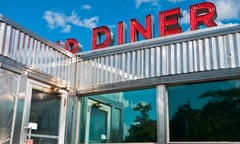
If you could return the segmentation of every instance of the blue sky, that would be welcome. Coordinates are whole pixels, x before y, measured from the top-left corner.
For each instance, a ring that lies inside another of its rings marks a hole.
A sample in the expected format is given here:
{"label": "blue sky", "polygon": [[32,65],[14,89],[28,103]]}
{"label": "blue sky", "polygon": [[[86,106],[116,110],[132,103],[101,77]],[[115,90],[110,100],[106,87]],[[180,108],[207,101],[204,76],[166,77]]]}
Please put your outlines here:
{"label": "blue sky", "polygon": [[[40,36],[54,43],[58,40],[64,41],[68,38],[76,38],[82,46],[84,51],[89,51],[91,48],[91,42],[92,28],[105,25],[111,28],[111,30],[114,34],[114,39],[116,39],[116,28],[118,22],[123,21],[127,24],[127,33],[129,33],[129,27],[130,19],[135,18],[143,25],[145,25],[145,15],[152,14],[155,20],[155,37],[159,37],[158,30],[158,14],[159,12],[173,8],[180,7],[183,17],[181,20],[181,25],[184,31],[189,31],[189,6],[197,3],[207,1],[205,0],[120,0],[116,1],[112,0],[73,0],[69,1],[65,0],[60,1],[48,0],[6,0],[1,2],[0,9],[0,13],[19,24]],[[236,24],[240,23],[240,13],[239,0],[207,0],[216,4],[218,14],[217,21],[218,25],[227,24]],[[128,37],[126,41],[130,41]]]}

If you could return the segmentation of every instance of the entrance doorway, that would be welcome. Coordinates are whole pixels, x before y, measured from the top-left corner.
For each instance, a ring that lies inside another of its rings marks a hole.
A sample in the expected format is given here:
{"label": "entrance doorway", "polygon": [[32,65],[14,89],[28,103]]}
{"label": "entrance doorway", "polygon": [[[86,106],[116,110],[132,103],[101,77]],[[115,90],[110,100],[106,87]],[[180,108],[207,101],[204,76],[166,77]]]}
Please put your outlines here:
{"label": "entrance doorway", "polygon": [[87,122],[86,128],[85,139],[85,143],[103,143],[108,142],[110,135],[110,126],[111,110],[110,106],[101,103],[93,100],[88,99],[88,107],[87,118],[86,122]]}
{"label": "entrance doorway", "polygon": [[60,130],[59,125],[60,121],[61,105],[61,97],[55,94],[51,94],[43,92],[37,90],[33,90],[32,93],[31,105],[30,112],[29,125],[33,126],[32,127],[31,136],[32,140],[33,138],[34,144],[58,144],[59,138],[59,132]]}

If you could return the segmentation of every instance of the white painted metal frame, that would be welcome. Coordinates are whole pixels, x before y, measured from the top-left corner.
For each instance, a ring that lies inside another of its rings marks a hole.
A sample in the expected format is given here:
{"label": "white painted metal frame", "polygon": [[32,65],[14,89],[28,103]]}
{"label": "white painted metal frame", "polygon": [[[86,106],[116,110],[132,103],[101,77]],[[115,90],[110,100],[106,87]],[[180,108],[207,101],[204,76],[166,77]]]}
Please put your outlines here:
{"label": "white painted metal frame", "polygon": [[[86,124],[85,139],[85,143],[87,144],[89,141],[89,133],[90,125],[91,113],[91,109],[93,105],[97,103],[98,102],[90,99],[88,99],[88,106],[87,104],[88,108],[87,113]],[[108,106],[104,104],[99,104],[102,106],[100,107],[99,108],[99,109],[106,112],[107,114],[107,132],[106,139],[108,140],[110,137],[110,130],[111,120],[110,122],[111,116],[111,108]]]}
{"label": "white painted metal frame", "polygon": [[[15,98],[14,110],[12,122],[11,133],[10,144],[14,143],[13,142],[13,139],[12,139],[14,136],[14,131],[17,114],[17,110],[18,102],[19,95],[17,94]],[[19,93],[20,83],[20,77],[18,74],[17,79],[17,91],[16,89],[17,93]]]}
{"label": "white painted metal frame", "polygon": [[[58,142],[58,144],[64,144],[65,138],[66,119],[67,113],[67,99],[68,93],[64,90],[60,90],[56,91],[60,94],[55,95],[61,98],[60,103],[59,118],[58,135],[56,136],[51,135],[37,134],[32,134],[32,137],[44,138],[51,139],[56,139]],[[29,80],[30,82],[31,88],[28,87],[26,90],[28,92],[32,92],[32,88],[39,90],[45,90],[43,91],[48,92],[52,91],[51,88],[52,87],[48,85],[34,80]],[[25,106],[25,109],[29,110],[26,112],[24,112],[28,115],[23,117],[26,118],[25,122],[26,126],[29,122],[28,120],[30,116],[31,97],[31,95],[33,93],[30,93],[30,96],[28,94],[28,100],[29,100],[30,97],[30,101],[28,105],[29,106]]]}
{"label": "white painted metal frame", "polygon": [[18,98],[21,99],[25,99],[24,102],[23,111],[22,120],[20,138],[20,142],[21,144],[25,143],[25,141],[27,138],[27,130],[28,124],[30,113],[31,102],[32,94],[32,85],[31,85],[29,80],[25,74],[22,74],[20,78],[20,86]]}
{"label": "white painted metal frame", "polygon": [[168,111],[167,107],[168,102],[167,101],[167,89],[165,85],[160,85],[156,87],[157,91],[156,95],[157,113],[157,137],[158,143],[162,144],[166,143],[169,136],[168,135],[168,119],[167,115]]}

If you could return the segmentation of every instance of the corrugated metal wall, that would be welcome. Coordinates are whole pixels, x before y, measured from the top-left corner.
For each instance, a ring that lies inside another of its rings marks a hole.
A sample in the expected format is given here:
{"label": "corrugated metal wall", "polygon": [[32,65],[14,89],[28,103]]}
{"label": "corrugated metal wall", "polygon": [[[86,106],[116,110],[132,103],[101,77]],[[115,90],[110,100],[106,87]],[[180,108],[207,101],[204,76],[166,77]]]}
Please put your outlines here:
{"label": "corrugated metal wall", "polygon": [[76,66],[72,54],[41,38],[30,32],[6,18],[0,15],[0,55],[8,57],[22,64],[66,81],[79,90],[87,88],[96,87],[100,85],[140,79],[195,72],[240,67],[240,25],[222,26],[202,29],[197,31],[187,32],[173,36],[161,37],[113,47],[77,54],[77,68]]}
{"label": "corrugated metal wall", "polygon": [[70,65],[72,62],[72,54],[41,38],[30,32],[22,27],[18,25],[6,18],[0,15],[0,55],[8,57],[20,63],[28,66],[43,72],[62,79],[63,80],[70,81]]}
{"label": "corrugated metal wall", "polygon": [[19,77],[16,75],[6,71],[0,69],[0,86],[1,84],[0,91],[0,143],[2,144],[6,143],[10,144],[13,139],[13,135],[19,134],[20,131],[16,129],[16,131],[14,131],[14,125],[16,120],[17,112],[15,108],[16,100],[17,102],[18,88],[18,83]]}
{"label": "corrugated metal wall", "polygon": [[77,66],[77,75],[76,79],[77,83],[77,87],[79,90],[87,88],[96,87],[103,84],[107,84],[125,81],[170,75],[203,71],[240,67],[240,25],[235,25],[233,26],[222,26],[213,28],[209,28],[191,32],[186,32],[181,34],[165,37],[142,41],[130,44],[123,45],[85,53],[79,55],[79,62]]}

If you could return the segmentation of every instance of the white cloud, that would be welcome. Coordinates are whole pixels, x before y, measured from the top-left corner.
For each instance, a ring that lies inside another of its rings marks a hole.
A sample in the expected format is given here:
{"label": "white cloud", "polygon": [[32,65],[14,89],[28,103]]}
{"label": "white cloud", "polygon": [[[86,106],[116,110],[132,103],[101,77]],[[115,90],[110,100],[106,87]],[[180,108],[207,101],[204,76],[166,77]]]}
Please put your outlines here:
{"label": "white cloud", "polygon": [[146,3],[148,3],[152,5],[153,6],[158,6],[159,2],[159,0],[135,0],[136,8],[139,8],[141,4]]}
{"label": "white cloud", "polygon": [[129,135],[128,130],[130,127],[128,124],[124,123],[123,132],[123,136],[125,140],[126,136],[128,136]]}
{"label": "white cloud", "polygon": [[145,101],[141,101],[137,103],[137,104],[136,103],[134,107],[138,106],[136,105],[139,103],[140,103],[144,106],[150,103],[147,102]]}
{"label": "white cloud", "polygon": [[85,10],[89,10],[92,9],[92,6],[88,4],[84,4],[86,5],[82,5],[81,8],[81,9]]}
{"label": "white cloud", "polygon": [[183,10],[182,12],[182,16],[183,16],[181,19],[181,23],[184,24],[189,24],[190,22],[189,12],[187,10]]}
{"label": "white cloud", "polygon": [[140,101],[136,103],[134,103],[132,99],[126,99],[124,96],[122,102],[123,102],[124,108],[129,108],[133,109],[138,105],[136,104],[141,103],[143,105],[149,104],[148,103],[144,101]]}
{"label": "white cloud", "polygon": [[64,27],[65,23],[64,18],[66,16],[60,13],[56,13],[51,11],[46,11],[44,15],[44,19],[47,21],[49,28],[54,29],[56,27]]}
{"label": "white cloud", "polygon": [[91,29],[97,26],[96,23],[97,21],[98,23],[99,18],[96,16],[88,19],[84,19],[83,22],[83,26],[88,28],[92,28]]}
{"label": "white cloud", "polygon": [[167,0],[172,3],[177,3],[185,1],[186,0]]}
{"label": "white cloud", "polygon": [[217,25],[220,26],[230,26],[239,25],[239,23],[224,23],[220,21],[216,21]]}
{"label": "white cloud", "polygon": [[151,0],[135,0],[136,6],[136,8],[140,8],[138,7],[143,3],[147,3]]}
{"label": "white cloud", "polygon": [[133,100],[130,100],[123,98],[123,102],[124,108],[129,108],[134,109],[136,106],[137,105],[133,103]]}
{"label": "white cloud", "polygon": [[122,102],[124,106],[124,108],[128,108],[130,104],[129,100],[125,99],[125,98],[124,96]]}
{"label": "white cloud", "polygon": [[116,25],[106,25],[111,29],[115,29],[116,27]]}
{"label": "white cloud", "polygon": [[217,11],[217,16],[218,14],[217,19],[218,21],[231,20],[236,20],[240,18],[240,11],[239,0],[209,0],[212,2],[216,5]]}
{"label": "white cloud", "polygon": [[[238,7],[237,0],[208,0],[212,2],[216,5],[217,11],[217,19],[216,21],[217,25],[235,25],[238,23],[223,23],[224,20],[238,20],[240,17],[240,7]],[[187,10],[183,10],[182,13],[183,17],[181,19],[181,23],[184,24],[188,24],[190,23],[189,12]],[[176,0],[168,0],[171,1],[178,1]]]}
{"label": "white cloud", "polygon": [[71,32],[71,25],[68,25],[64,26],[64,28],[62,30],[63,33],[67,33]]}
{"label": "white cloud", "polygon": [[75,11],[72,12],[70,16],[68,16],[63,13],[51,11],[46,11],[44,14],[43,18],[45,19],[47,23],[49,28],[52,29],[60,28],[62,29],[61,31],[65,33],[70,32],[71,32],[71,30],[72,26],[76,26],[85,28],[92,29],[94,27],[96,27],[99,19],[98,16],[96,16],[89,18],[85,18],[82,20]]}

